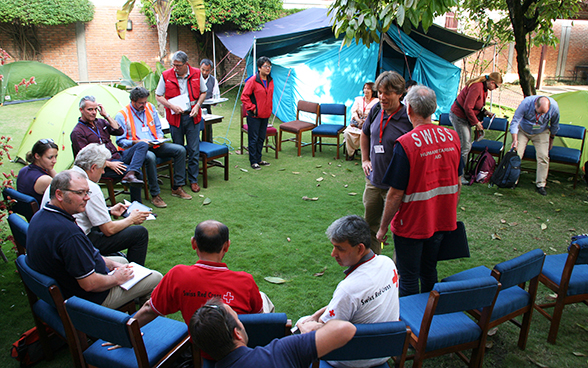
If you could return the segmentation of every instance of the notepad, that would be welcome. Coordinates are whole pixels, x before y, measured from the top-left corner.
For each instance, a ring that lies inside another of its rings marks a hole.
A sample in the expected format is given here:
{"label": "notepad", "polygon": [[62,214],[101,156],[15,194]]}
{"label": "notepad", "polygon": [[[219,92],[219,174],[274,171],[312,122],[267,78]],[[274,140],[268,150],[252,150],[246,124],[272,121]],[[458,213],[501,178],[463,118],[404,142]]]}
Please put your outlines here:
{"label": "notepad", "polygon": [[140,281],[150,275],[153,271],[134,262],[131,262],[130,265],[133,269],[133,278],[120,285],[124,290],[128,290],[130,289]]}

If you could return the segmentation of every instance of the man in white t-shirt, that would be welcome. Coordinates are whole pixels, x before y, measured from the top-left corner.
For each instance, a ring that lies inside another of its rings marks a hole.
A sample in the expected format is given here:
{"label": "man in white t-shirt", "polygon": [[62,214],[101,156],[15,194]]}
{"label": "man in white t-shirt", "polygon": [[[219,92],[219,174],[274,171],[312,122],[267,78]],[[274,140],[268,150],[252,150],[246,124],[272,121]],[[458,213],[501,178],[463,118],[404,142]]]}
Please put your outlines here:
{"label": "man in white t-shirt", "polygon": [[[398,274],[394,262],[386,256],[377,255],[370,249],[371,241],[371,235],[369,226],[365,220],[359,216],[351,215],[338,219],[330,225],[326,232],[333,246],[331,256],[335,258],[340,266],[348,267],[345,272],[346,276],[338,285],[329,304],[306,319],[301,319],[296,326],[303,333],[321,328],[328,321],[332,319],[344,320],[356,324],[398,321],[399,317],[398,285]],[[389,358],[371,359],[373,360],[328,362],[335,367],[369,367],[384,363]]]}
{"label": "man in white t-shirt", "polygon": [[[94,246],[104,257],[127,249],[127,260],[141,265],[145,264],[148,242],[148,230],[142,226],[131,226],[142,224],[150,212],[133,210],[128,217],[115,221],[111,220],[111,215],[120,216],[125,212],[127,207],[120,203],[108,209],[103,192],[97,183],[104,171],[105,163],[111,156],[109,150],[103,145],[91,143],[78,152],[72,170],[81,174],[87,179],[90,192],[88,201],[84,211],[73,215],[76,219],[77,225],[82,229]],[[49,201],[49,194],[50,186],[44,194],[43,205]]]}

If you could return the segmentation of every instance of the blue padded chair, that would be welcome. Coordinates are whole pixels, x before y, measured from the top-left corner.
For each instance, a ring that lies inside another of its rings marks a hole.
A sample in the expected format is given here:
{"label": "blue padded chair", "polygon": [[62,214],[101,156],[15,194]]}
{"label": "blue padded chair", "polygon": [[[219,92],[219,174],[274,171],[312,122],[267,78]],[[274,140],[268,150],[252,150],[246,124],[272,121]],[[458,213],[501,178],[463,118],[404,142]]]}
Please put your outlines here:
{"label": "blue padded chair", "polygon": [[29,223],[32,217],[39,209],[39,205],[34,197],[21,193],[14,189],[8,187],[3,189],[3,196],[5,201],[9,203],[12,202],[10,207],[13,212],[20,214],[26,218]]}
{"label": "blue padded chair", "polygon": [[440,115],[439,120],[439,125],[453,128],[453,126],[449,118],[449,113],[444,113]]}
{"label": "blue padded chair", "polygon": [[[489,328],[493,328],[506,321],[510,321],[521,329],[519,336],[518,346],[521,350],[525,349],[531,321],[538,286],[539,278],[545,259],[545,255],[541,249],[536,249],[513,259],[496,265],[493,270],[481,266],[458,273],[442,280],[443,282],[465,280],[491,275],[499,281],[502,286],[497,298],[489,324]],[[479,310],[468,311],[477,318],[481,317]],[[523,315],[522,324],[513,318]],[[529,288],[526,292],[524,284],[529,281]]]}
{"label": "blue padded chair", "polygon": [[[355,324],[357,330],[354,337],[344,346],[331,352],[320,359],[320,361],[313,364],[313,368],[333,368],[327,361],[338,361],[355,360],[372,359],[388,357],[397,357],[395,366],[404,367],[410,334],[410,330],[403,321],[397,322],[390,322],[367,324]],[[373,368],[381,368],[388,367],[387,361],[381,365],[373,366]]]}
{"label": "blue padded chair", "polygon": [[[580,149],[558,146],[553,146],[549,153],[549,160],[552,162],[574,166],[576,167],[574,178],[574,190],[576,187],[578,174],[581,163],[581,158],[583,153],[583,149],[585,141],[585,136],[586,128],[582,126],[578,126],[559,123],[559,130],[555,136],[560,137],[571,138],[581,140]],[[529,144],[526,148],[523,159],[526,160],[536,161],[536,151],[534,146]],[[550,171],[558,171],[556,170],[550,167]]]}
{"label": "blue padded chair", "polygon": [[[285,337],[290,334],[290,329],[292,326],[292,322],[288,320],[285,313],[261,313],[259,314],[244,314],[238,315],[239,319],[243,324],[249,338],[248,347],[253,348],[257,346],[264,346],[270,343],[273,339]],[[202,359],[202,368],[214,368],[216,362],[212,360]],[[197,365],[195,368],[199,368]]]}
{"label": "blue padded chair", "polygon": [[74,352],[71,347],[75,344],[75,336],[68,333],[72,329],[63,327],[69,324],[69,320],[65,311],[63,296],[55,280],[34,270],[27,265],[27,255],[20,255],[15,261],[18,272],[22,280],[32,312],[35,324],[40,334],[40,338],[46,358],[51,360],[53,356],[53,351],[48,339],[46,330],[43,323],[44,322],[59,334],[63,339],[67,341],[70,347],[70,352]]}
{"label": "blue padded chair", "polygon": [[508,134],[509,120],[502,118],[495,118],[490,125],[491,118],[485,117],[482,123],[485,130],[489,130],[501,132],[502,136],[497,139],[499,140],[483,139],[479,141],[473,141],[470,153],[471,156],[484,151],[487,146],[490,155],[497,157],[499,162],[504,153],[504,147],[505,147]]}
{"label": "blue padded chair", "polygon": [[229,151],[227,145],[222,145],[206,142],[200,142],[200,156],[202,161],[201,170],[203,178],[203,187],[206,188],[208,187],[208,169],[214,166],[218,166],[218,164],[213,164],[212,161],[220,158],[224,157],[224,165],[220,166],[224,168],[224,180],[227,181],[229,180]]}
{"label": "blue padded chair", "polygon": [[17,214],[13,213],[8,216],[8,220],[9,226],[13,235],[14,239],[17,249],[17,255],[21,255],[26,253],[26,237],[28,229],[28,222]]}
{"label": "blue padded chair", "polygon": [[[556,293],[557,297],[555,302],[547,303],[534,306],[540,313],[551,321],[550,331],[548,337],[548,342],[555,344],[561,319],[565,305],[575,303],[583,303],[588,305],[588,237],[582,237],[573,240],[566,254],[550,255],[546,257],[542,272],[539,277],[539,281]],[[545,308],[555,307],[552,315],[548,314]]]}
{"label": "blue padded chair", "polygon": [[[312,155],[315,156],[315,147],[317,143],[317,137],[318,139],[319,149],[322,153],[322,138],[337,138],[336,148],[337,146],[337,153],[336,158],[339,159],[340,136],[346,127],[346,113],[347,107],[343,104],[321,104],[320,106],[319,125],[312,130]],[[323,115],[340,116],[343,118],[343,124],[322,124]]]}
{"label": "blue padded chair", "polygon": [[[162,317],[158,317],[141,328],[136,320],[126,313],[111,309],[74,296],[68,299],[65,304],[68,316],[77,332],[79,337],[76,341],[76,353],[73,360],[77,360],[76,367],[155,367],[172,361],[182,352],[190,347],[190,339],[186,323]],[[102,346],[105,341],[120,345],[121,348],[109,351],[107,346]],[[88,347],[86,334],[99,339]]]}
{"label": "blue padded chair", "polygon": [[[432,292],[400,297],[400,319],[406,323],[412,331],[410,338],[410,343],[415,349],[415,356],[408,356],[407,359],[414,359],[413,367],[421,368],[424,359],[454,352],[471,367],[481,367],[484,353],[488,325],[500,285],[495,278],[488,276],[460,281],[436,283]],[[476,322],[462,311],[482,309],[481,318]],[[461,351],[473,348],[472,357],[468,360]]]}
{"label": "blue padded chair", "polygon": [[[302,143],[302,134],[306,131],[312,130],[318,126],[320,111],[320,104],[301,100],[297,104],[296,120],[280,124],[279,128],[278,151],[281,151],[282,142],[287,141],[295,141],[298,149],[298,156],[301,156],[301,147],[309,144],[307,143]],[[311,114],[315,115],[313,123],[302,119],[300,112]],[[295,134],[295,138],[284,140],[282,140],[282,133],[284,132]]]}

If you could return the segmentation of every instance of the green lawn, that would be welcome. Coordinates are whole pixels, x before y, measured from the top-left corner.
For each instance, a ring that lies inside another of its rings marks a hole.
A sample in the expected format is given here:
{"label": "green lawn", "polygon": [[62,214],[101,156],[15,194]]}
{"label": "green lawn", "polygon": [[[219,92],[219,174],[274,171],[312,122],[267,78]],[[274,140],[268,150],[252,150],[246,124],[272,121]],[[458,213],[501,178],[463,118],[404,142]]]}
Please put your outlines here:
{"label": "green lawn", "polygon": [[[268,294],[279,312],[285,312],[292,321],[312,312],[328,303],[337,284],[343,277],[342,269],[330,256],[331,246],[324,233],[331,221],[348,214],[363,214],[362,195],[365,181],[358,161],[335,160],[335,147],[326,147],[313,158],[310,146],[302,148],[302,157],[297,157],[294,143],[285,143],[277,161],[272,150],[263,157],[273,165],[258,171],[250,169],[247,156],[230,153],[230,181],[224,181],[222,169],[214,168],[209,171],[209,186],[189,202],[170,196],[169,181],[163,180],[162,197],[169,205],[164,209],[157,209],[158,219],[144,224],[149,230],[150,240],[147,266],[164,273],[177,264],[195,263],[196,255],[189,242],[197,223],[207,219],[215,219],[227,224],[230,230],[231,247],[225,259],[230,269],[251,272],[262,291]],[[463,188],[457,218],[466,224],[472,258],[441,262],[438,267],[440,278],[479,265],[490,266],[539,247],[548,254],[564,253],[572,235],[588,232],[587,216],[588,202],[586,186],[582,181],[574,191],[568,175],[554,174],[549,177],[547,198],[534,192],[534,171],[524,172],[516,190],[491,188],[481,184]],[[588,353],[588,308],[584,305],[566,306],[556,346],[546,342],[549,325],[546,319],[535,312],[526,351],[520,351],[516,345],[518,330],[509,324],[501,325],[496,334],[490,337],[484,367],[576,367],[588,365],[588,358],[575,356],[574,352]],[[0,367],[18,367],[17,362],[8,356],[9,346],[25,331],[34,325],[26,299],[13,263],[15,256],[6,243],[3,248],[9,259],[8,264],[0,263],[0,300],[2,333],[0,339]],[[0,133],[14,136],[15,151],[32,118],[43,102],[0,107]],[[233,149],[239,149],[239,121],[237,117],[230,119],[236,92],[232,91],[229,101],[214,110],[226,117],[223,123],[214,126],[214,134],[218,141],[228,133],[227,140]],[[464,366],[456,356],[447,356],[426,360],[425,367],[459,367]],[[41,362],[37,367],[56,367],[71,366],[71,359],[66,348],[60,352],[54,362]],[[264,281],[265,276],[278,276],[288,281],[278,286]],[[542,286],[537,298],[542,302],[550,293]],[[1,171],[20,169],[21,165],[6,163]],[[383,253],[389,256],[393,254],[393,245],[384,247]],[[302,196],[319,197],[318,201],[303,201]],[[204,198],[210,198],[212,202],[204,207]],[[304,140],[310,142],[310,133],[305,133]],[[324,275],[319,277],[313,275],[324,270]],[[498,235],[501,240],[493,240],[493,234]],[[542,223],[548,226],[541,231]]]}

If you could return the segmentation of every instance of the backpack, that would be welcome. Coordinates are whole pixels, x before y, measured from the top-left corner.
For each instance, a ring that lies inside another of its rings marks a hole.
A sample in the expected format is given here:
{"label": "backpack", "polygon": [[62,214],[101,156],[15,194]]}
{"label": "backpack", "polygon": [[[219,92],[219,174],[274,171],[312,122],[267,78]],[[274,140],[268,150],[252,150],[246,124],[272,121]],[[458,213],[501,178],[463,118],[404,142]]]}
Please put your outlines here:
{"label": "backpack", "polygon": [[471,177],[469,185],[471,185],[475,182],[480,183],[488,183],[495,170],[496,166],[496,162],[493,156],[489,152],[487,146],[484,151],[479,155],[475,162],[474,169],[470,173]]}
{"label": "backpack", "polygon": [[[31,366],[44,358],[44,353],[40,338],[39,332],[35,326],[33,328],[23,333],[17,341],[12,344],[11,351],[11,356],[20,362],[20,367],[27,367]],[[49,342],[53,351],[55,351],[62,347],[66,344],[52,328],[43,323],[48,335]]]}
{"label": "backpack", "polygon": [[505,154],[498,167],[492,176],[490,182],[490,186],[494,185],[494,184],[501,188],[514,188],[518,181],[520,174],[521,164],[521,160],[516,151],[515,151],[513,147],[510,151]]}

